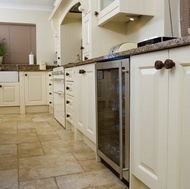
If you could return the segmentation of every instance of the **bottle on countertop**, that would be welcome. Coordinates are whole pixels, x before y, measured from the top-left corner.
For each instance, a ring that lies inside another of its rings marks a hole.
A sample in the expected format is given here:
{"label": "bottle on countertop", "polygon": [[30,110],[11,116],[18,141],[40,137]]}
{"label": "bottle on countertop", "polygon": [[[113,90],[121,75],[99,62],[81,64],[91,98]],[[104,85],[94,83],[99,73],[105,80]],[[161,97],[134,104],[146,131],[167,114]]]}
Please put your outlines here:
{"label": "bottle on countertop", "polygon": [[34,63],[34,56],[32,52],[29,54],[29,65],[33,65]]}

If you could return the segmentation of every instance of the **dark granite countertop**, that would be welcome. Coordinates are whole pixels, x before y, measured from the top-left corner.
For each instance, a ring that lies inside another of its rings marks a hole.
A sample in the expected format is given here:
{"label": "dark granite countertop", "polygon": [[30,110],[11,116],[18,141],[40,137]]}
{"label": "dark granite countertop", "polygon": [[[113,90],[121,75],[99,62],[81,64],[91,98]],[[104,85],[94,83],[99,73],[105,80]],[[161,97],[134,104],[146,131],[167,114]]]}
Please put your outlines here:
{"label": "dark granite countertop", "polygon": [[19,64],[4,64],[0,65],[0,70],[3,71],[50,71],[54,70],[52,69],[58,66],[51,65],[47,65],[46,67],[46,70],[40,70],[40,66],[38,65],[29,65],[25,64],[27,65]]}
{"label": "dark granite countertop", "polygon": [[109,56],[107,55],[90,59],[87,59],[89,60],[73,63],[71,63],[64,65],[64,68],[67,68],[77,66],[99,62],[107,60],[114,58],[125,57],[127,57],[139,54],[145,53],[162,50],[167,49],[169,49],[183,46],[190,45],[190,35],[185,37],[170,40],[163,42],[156,43],[154,44],[148,45],[141,47],[132,49],[125,51],[120,52]]}

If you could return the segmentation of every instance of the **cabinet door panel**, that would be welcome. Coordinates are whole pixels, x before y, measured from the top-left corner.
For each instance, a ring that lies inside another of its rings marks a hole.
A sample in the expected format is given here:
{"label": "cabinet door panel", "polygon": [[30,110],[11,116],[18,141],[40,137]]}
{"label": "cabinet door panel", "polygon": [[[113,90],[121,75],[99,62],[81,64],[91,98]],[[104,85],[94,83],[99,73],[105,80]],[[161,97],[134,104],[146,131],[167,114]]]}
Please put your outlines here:
{"label": "cabinet door panel", "polygon": [[132,66],[131,75],[132,77],[131,86],[131,141],[132,169],[132,173],[150,188],[158,189],[162,188],[162,189],[166,188],[166,180],[167,148],[167,130],[168,108],[168,73],[165,69],[159,70],[154,69],[154,63],[157,59],[161,59],[163,62],[167,57],[167,52],[158,52],[156,53],[151,53],[147,56],[148,55],[139,55],[131,58],[131,68]]}
{"label": "cabinet door panel", "polygon": [[190,60],[189,47],[183,47],[179,48],[170,50],[170,57],[176,64],[175,68],[170,71],[169,92],[170,90],[169,107],[169,117],[170,117],[169,121],[168,132],[169,132],[168,139],[168,162],[167,189],[190,189],[189,177],[190,163],[189,164],[190,156],[190,126],[189,128],[190,122],[190,83]]}
{"label": "cabinet door panel", "polygon": [[79,74],[80,67],[77,67],[76,70],[76,96],[75,94],[76,100],[76,120],[77,128],[82,132],[84,132],[85,128],[84,117],[86,116],[85,113],[85,108],[84,108],[86,101],[85,97],[84,84],[84,76],[83,74]]}
{"label": "cabinet door panel", "polygon": [[87,106],[86,108],[87,112],[86,112],[88,116],[86,118],[86,134],[94,143],[96,140],[96,122],[95,117],[96,119],[95,110],[95,69],[94,65],[89,65],[87,68],[87,73],[85,82],[86,84],[86,92]]}
{"label": "cabinet door panel", "polygon": [[0,106],[19,106],[19,83],[12,83],[14,84],[10,83],[3,83],[2,86],[0,93],[1,93],[1,101]]}
{"label": "cabinet door panel", "polygon": [[47,99],[46,90],[47,92],[46,85],[46,80],[45,73],[37,72],[27,72],[27,75],[25,77],[25,104],[28,105],[43,105],[47,104]]}

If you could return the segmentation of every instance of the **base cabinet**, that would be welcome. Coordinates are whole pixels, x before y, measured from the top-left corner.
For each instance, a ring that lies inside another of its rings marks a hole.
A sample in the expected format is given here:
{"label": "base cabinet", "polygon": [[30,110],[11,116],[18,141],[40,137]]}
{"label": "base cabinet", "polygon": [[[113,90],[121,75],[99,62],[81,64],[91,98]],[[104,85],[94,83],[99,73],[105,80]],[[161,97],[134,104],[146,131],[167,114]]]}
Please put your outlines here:
{"label": "base cabinet", "polygon": [[17,106],[21,105],[19,103],[19,83],[0,83],[0,107],[5,106]]}
{"label": "base cabinet", "polygon": [[75,109],[77,113],[76,114],[76,128],[79,130],[93,142],[96,143],[96,125],[95,98],[95,67],[94,63],[89,65],[81,66],[76,67],[75,82],[76,87],[75,88]]}
{"label": "base cabinet", "polygon": [[[189,47],[180,47],[180,48],[133,56],[131,58],[131,87],[131,168],[131,189],[138,189],[139,184],[135,184],[135,177],[149,188],[152,189],[177,189],[181,188],[186,189],[190,188],[188,172],[190,169],[190,165],[189,161],[190,157],[190,126],[189,128],[190,118],[189,114],[190,110],[190,84],[190,60]],[[154,66],[156,60],[162,61],[164,67],[156,70]],[[169,65],[167,59],[172,59],[176,66]]]}
{"label": "base cabinet", "polygon": [[25,105],[46,105],[47,103],[47,92],[46,77],[46,73],[44,72],[25,72],[24,75],[25,85],[24,83],[25,91]]}

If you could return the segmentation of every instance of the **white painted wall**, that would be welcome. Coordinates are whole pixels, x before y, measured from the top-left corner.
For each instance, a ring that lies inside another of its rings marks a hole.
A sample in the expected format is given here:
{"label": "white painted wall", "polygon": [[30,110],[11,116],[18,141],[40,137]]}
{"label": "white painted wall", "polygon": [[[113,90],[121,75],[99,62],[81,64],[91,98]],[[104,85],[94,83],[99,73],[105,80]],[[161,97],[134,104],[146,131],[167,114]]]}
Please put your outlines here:
{"label": "white painted wall", "polygon": [[36,26],[36,39],[37,37],[36,45],[37,61],[37,65],[38,63],[39,65],[41,60],[45,60],[48,64],[52,64],[55,59],[55,49],[54,34],[52,29],[51,28],[51,24],[48,18],[51,13],[52,12],[46,11],[37,11],[31,10],[11,9],[2,9],[1,7],[0,12],[0,22],[17,23],[35,24]]}
{"label": "white painted wall", "polygon": [[[170,21],[169,13],[168,0],[155,0],[154,6],[155,12],[155,16],[153,17],[140,17],[139,20],[132,22],[126,24],[126,37],[128,41],[134,42],[138,42],[151,37],[158,36],[166,36],[171,37],[172,35]],[[173,31],[173,35],[174,37],[178,37],[180,36],[179,31],[179,4],[178,0],[170,0],[172,16]]]}
{"label": "white painted wall", "polygon": [[68,63],[75,62],[77,54],[79,54],[81,57],[81,51],[80,51],[82,36],[82,22],[81,18],[65,18],[61,26],[60,39],[61,37],[61,64],[63,65]]}

